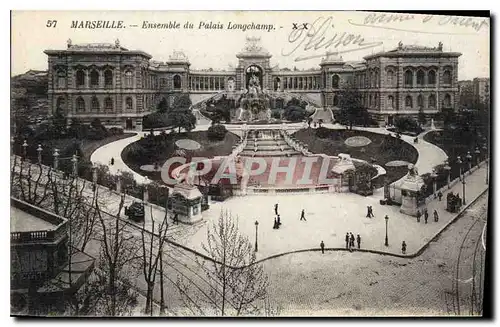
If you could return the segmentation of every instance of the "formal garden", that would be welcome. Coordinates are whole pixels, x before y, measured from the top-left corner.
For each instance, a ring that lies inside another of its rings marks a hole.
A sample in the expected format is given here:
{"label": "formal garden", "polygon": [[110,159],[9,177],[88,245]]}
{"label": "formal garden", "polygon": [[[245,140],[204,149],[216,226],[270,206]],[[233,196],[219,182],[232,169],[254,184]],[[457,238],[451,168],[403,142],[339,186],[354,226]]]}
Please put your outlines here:
{"label": "formal garden", "polygon": [[393,182],[403,177],[407,172],[408,163],[416,163],[418,156],[418,152],[414,147],[400,139],[389,134],[386,135],[357,130],[350,130],[330,129],[323,127],[314,129],[310,128],[298,130],[294,135],[299,141],[303,142],[309,146],[309,150],[314,153],[323,153],[328,155],[335,156],[341,153],[349,154],[352,158],[364,160],[370,163],[380,165],[386,169],[386,174],[384,178],[374,180],[374,187],[382,187],[386,177],[388,182]]}
{"label": "formal garden", "polygon": [[161,174],[161,168],[166,160],[174,156],[183,156],[212,158],[215,156],[223,156],[228,155],[232,152],[233,148],[240,140],[239,136],[227,131],[223,125],[218,124],[214,124],[206,131],[197,131],[178,133],[173,130],[168,133],[164,131],[156,135],[150,133],[140,140],[130,144],[121,152],[122,159],[131,169],[140,174],[146,176],[150,179],[158,182],[162,181]]}

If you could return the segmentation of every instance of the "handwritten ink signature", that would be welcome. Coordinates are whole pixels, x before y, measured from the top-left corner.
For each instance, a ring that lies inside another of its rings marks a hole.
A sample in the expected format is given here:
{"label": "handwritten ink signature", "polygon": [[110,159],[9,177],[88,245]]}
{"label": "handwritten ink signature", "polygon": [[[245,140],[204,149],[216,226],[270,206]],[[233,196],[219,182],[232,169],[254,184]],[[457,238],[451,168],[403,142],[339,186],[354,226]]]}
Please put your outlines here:
{"label": "handwritten ink signature", "polygon": [[[300,55],[295,58],[295,62],[303,61],[315,58],[319,58],[333,54],[338,54],[363,50],[380,46],[384,42],[367,42],[362,35],[345,32],[336,32],[331,35],[330,31],[335,29],[333,22],[333,17],[326,18],[320,17],[312,23],[306,26],[302,26],[302,28],[292,29],[288,37],[288,41],[292,48],[288,51],[282,50],[282,56],[289,56],[295,53],[300,47],[304,52],[312,50],[315,51],[321,49],[328,50],[320,54]],[[341,50],[342,47],[352,46],[352,48]]]}
{"label": "handwritten ink signature", "polygon": [[415,21],[417,24],[419,20],[423,24],[430,22],[440,26],[449,25],[470,28],[478,32],[483,26],[488,27],[489,23],[487,19],[480,19],[469,17],[438,16],[428,15],[423,16],[421,19],[414,15],[408,14],[397,14],[375,13],[371,13],[366,16],[362,22],[357,22],[351,19],[347,20],[351,25],[364,27],[368,27],[389,30],[400,31],[423,34],[461,35],[473,35],[476,33],[446,32],[409,29],[397,27],[394,25],[407,21]]}

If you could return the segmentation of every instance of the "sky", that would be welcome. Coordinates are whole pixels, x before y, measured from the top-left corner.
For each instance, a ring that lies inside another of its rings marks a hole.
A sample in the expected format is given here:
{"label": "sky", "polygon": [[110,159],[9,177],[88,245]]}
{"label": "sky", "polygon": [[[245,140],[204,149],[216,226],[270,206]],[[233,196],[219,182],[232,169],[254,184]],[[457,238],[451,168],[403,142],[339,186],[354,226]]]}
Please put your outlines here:
{"label": "sky", "polygon": [[[65,49],[69,37],[73,44],[86,43],[113,43],[119,38],[121,46],[134,50],[141,50],[153,55],[153,60],[166,61],[174,50],[182,51],[188,56],[192,69],[226,69],[237,66],[236,54],[244,48],[247,37],[260,37],[262,46],[272,55],[271,66],[303,69],[318,68],[322,57],[327,51],[340,53],[345,61],[361,61],[363,56],[396,48],[399,43],[435,47],[442,41],[444,51],[460,52],[458,80],[470,79],[477,77],[489,77],[490,65],[490,34],[489,19],[419,15],[397,15],[391,16],[368,12],[274,11],[224,11],[199,12],[193,11],[32,11],[14,11],[12,15],[11,56],[11,75],[17,75],[30,69],[47,70],[47,56],[42,52],[47,49]],[[71,23],[76,20],[81,21],[93,20],[123,21],[124,29],[71,29]],[[236,24],[253,24],[270,26],[271,30],[247,30],[228,28]],[[156,29],[142,27],[147,23],[178,24],[179,28]],[[193,24],[192,30],[183,26],[188,22]]]}

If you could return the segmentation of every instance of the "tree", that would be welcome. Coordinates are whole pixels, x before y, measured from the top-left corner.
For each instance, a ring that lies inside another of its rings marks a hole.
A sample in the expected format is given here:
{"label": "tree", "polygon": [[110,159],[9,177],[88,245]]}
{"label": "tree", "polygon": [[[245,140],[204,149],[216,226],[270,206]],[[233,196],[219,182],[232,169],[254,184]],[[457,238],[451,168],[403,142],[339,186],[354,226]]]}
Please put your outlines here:
{"label": "tree", "polygon": [[191,100],[188,94],[183,94],[181,95],[174,100],[173,107],[174,111],[181,110],[189,110],[192,104]]}
{"label": "tree", "polygon": [[105,221],[105,215],[100,209],[97,203],[97,209],[100,225],[102,229],[101,246],[97,269],[97,280],[94,286],[99,289],[99,297],[96,302],[98,303],[103,315],[110,316],[119,316],[130,312],[131,307],[136,304],[136,294],[130,291],[130,286],[126,280],[137,278],[131,272],[129,267],[133,267],[133,262],[141,258],[138,254],[139,248],[134,240],[134,236],[125,231],[126,224],[118,218],[123,207],[125,197],[123,193],[121,199],[119,206],[117,216],[108,216]]}
{"label": "tree", "polygon": [[196,118],[190,109],[175,109],[172,113],[172,124],[173,128],[178,128],[178,132],[180,133],[181,132],[181,128],[185,129],[186,131],[190,131],[195,128],[196,124]]}
{"label": "tree", "polygon": [[[152,207],[150,207],[151,231],[146,231],[145,218],[143,221],[143,228],[141,232],[142,256],[141,265],[143,269],[143,276],[147,287],[145,309],[145,314],[152,314],[153,294],[158,266],[160,263],[160,278],[162,279],[163,275],[163,251],[166,240],[166,234],[168,227],[167,212],[167,208],[165,208],[165,215],[162,221],[156,229],[155,226],[155,222],[153,218]],[[162,298],[162,307],[164,303],[163,292],[163,281],[160,283]]]}
{"label": "tree", "polygon": [[168,110],[168,103],[166,99],[165,98],[161,98],[163,99],[158,103],[157,108],[157,112],[160,113],[166,113]]}
{"label": "tree", "polygon": [[362,105],[361,98],[361,94],[358,89],[348,85],[341,90],[338,95],[339,99],[339,103],[340,111],[338,116],[341,124],[348,125],[352,131],[352,126],[360,120],[364,118],[364,113],[366,110]]}
{"label": "tree", "polygon": [[207,232],[207,243],[203,245],[204,250],[214,259],[211,269],[205,270],[212,286],[210,293],[215,304],[215,309],[223,316],[228,314],[228,306],[232,309],[232,313],[236,315],[254,313],[259,309],[255,303],[265,299],[269,282],[268,278],[263,269],[262,265],[256,263],[256,259],[252,244],[247,238],[239,233],[238,224],[228,212],[221,212],[219,218]]}
{"label": "tree", "polygon": [[418,121],[420,125],[421,126],[425,125],[427,121],[426,118],[425,114],[422,107],[420,107],[418,113]]}
{"label": "tree", "polygon": [[216,124],[210,126],[207,131],[207,135],[210,140],[214,140],[219,141],[223,140],[228,131],[227,130],[225,126],[220,124]]}

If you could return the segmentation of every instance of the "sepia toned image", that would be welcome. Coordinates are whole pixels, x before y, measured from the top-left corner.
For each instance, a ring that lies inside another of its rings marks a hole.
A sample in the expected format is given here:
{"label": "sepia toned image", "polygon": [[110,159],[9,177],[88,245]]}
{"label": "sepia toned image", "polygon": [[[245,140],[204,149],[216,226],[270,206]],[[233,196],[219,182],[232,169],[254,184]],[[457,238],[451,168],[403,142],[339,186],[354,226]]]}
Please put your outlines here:
{"label": "sepia toned image", "polygon": [[480,12],[475,16],[452,16],[445,13],[431,14],[341,11],[11,11],[10,202],[10,307],[12,316],[73,317],[364,317],[368,316],[459,317],[483,317],[487,312],[491,237],[488,233],[490,170],[490,12]]}

